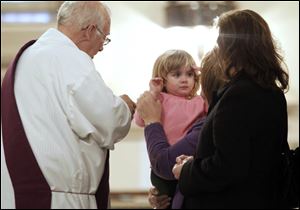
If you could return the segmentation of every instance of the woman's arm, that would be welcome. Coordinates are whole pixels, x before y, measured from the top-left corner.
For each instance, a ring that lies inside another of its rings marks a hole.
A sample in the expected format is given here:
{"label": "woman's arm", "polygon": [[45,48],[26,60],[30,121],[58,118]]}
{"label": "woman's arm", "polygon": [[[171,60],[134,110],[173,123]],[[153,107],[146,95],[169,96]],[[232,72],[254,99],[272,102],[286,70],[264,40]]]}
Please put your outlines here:
{"label": "woman's arm", "polygon": [[205,118],[200,119],[202,120],[198,120],[185,137],[184,137],[174,145],[169,145],[163,128],[160,123],[154,123],[146,126],[145,131],[145,136],[147,148],[150,159],[151,165],[156,174],[166,179],[174,179],[174,176],[172,172],[172,168],[176,162],[176,157],[177,157],[183,154],[188,155],[194,155],[196,147],[198,140],[199,133],[204,122]]}
{"label": "woman's arm", "polygon": [[[256,155],[263,151],[258,147],[257,138],[254,142],[252,135],[257,132],[255,127],[259,126],[264,127],[263,122],[257,125],[258,119],[263,120],[265,117],[258,112],[259,108],[259,101],[265,100],[260,97],[260,93],[254,91],[252,86],[243,86],[239,85],[231,88],[223,95],[218,104],[210,114],[211,117],[206,121],[207,125],[202,131],[200,136],[205,142],[199,143],[194,160],[186,162],[182,168],[179,180],[180,191],[186,196],[190,196],[203,192],[219,192],[232,185],[243,182],[249,176],[253,154],[250,153],[255,151]],[[202,152],[209,152],[205,156]]]}
{"label": "woman's arm", "polygon": [[137,110],[144,121],[146,126],[144,132],[149,156],[152,167],[155,173],[163,178],[168,179],[175,179],[172,172],[172,168],[176,161],[176,157],[183,154],[188,155],[193,155],[198,141],[199,132],[204,122],[204,119],[198,121],[190,130],[187,135],[178,142],[171,146],[169,145],[163,128],[160,123],[161,113],[161,106],[160,101],[155,99],[152,94],[148,90],[137,100]]}

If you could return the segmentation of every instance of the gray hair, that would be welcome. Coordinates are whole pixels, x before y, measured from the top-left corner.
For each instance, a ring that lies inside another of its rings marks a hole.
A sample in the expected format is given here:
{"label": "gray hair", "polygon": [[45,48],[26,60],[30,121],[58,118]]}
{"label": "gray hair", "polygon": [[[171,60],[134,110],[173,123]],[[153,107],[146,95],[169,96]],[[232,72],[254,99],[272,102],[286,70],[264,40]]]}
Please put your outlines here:
{"label": "gray hair", "polygon": [[60,7],[58,11],[57,18],[57,24],[59,25],[63,25],[67,26],[74,27],[79,30],[86,27],[90,24],[97,24],[99,28],[102,28],[105,22],[105,21],[109,21],[110,24],[110,12],[108,7],[102,3],[97,1],[65,1]]}

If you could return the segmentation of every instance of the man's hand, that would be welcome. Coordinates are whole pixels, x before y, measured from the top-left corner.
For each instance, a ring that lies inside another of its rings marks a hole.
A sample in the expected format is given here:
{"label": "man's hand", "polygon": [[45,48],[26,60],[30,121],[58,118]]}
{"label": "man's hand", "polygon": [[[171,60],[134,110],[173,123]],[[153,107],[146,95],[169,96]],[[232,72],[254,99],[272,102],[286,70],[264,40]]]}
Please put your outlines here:
{"label": "man's hand", "polygon": [[128,106],[131,112],[132,116],[132,118],[135,111],[136,105],[133,101],[132,101],[128,95],[125,94],[120,96],[122,99]]}

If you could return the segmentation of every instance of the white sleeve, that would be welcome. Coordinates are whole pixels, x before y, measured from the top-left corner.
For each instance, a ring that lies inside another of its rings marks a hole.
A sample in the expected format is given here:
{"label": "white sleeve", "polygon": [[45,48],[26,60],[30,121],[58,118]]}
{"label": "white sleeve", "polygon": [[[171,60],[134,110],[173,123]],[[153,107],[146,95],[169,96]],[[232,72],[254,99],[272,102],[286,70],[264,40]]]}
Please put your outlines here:
{"label": "white sleeve", "polygon": [[126,136],[130,128],[131,120],[131,113],[126,103],[119,97],[115,96],[111,90],[106,86],[98,71],[91,71],[84,79],[71,87],[68,87],[69,105],[70,112],[69,121],[74,132],[82,139],[86,139],[89,135],[96,140],[99,146],[110,149],[114,149],[114,144]]}

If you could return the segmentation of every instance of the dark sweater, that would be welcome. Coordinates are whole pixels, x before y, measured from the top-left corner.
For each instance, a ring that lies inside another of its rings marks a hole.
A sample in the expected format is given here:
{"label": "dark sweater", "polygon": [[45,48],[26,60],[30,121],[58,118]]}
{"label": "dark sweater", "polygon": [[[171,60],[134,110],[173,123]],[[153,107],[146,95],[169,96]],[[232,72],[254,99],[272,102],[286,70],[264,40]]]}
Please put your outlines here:
{"label": "dark sweater", "polygon": [[285,97],[281,90],[263,89],[244,75],[239,75],[222,90],[218,94],[211,106],[205,123],[199,137],[200,141],[197,147],[194,160],[187,162],[183,167],[179,181],[179,187],[185,198],[184,204],[183,208],[193,208],[206,209],[210,208],[217,209],[224,208],[228,209],[261,208],[278,208],[278,175],[280,160],[280,154],[281,142],[287,140],[287,110]]}

